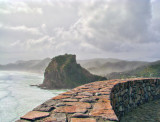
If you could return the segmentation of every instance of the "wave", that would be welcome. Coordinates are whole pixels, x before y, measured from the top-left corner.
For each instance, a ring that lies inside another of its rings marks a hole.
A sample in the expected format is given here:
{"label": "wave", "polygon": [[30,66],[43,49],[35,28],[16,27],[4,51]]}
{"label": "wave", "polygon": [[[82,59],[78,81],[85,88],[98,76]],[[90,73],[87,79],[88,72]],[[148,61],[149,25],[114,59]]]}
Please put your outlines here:
{"label": "wave", "polygon": [[12,122],[18,119],[19,119],[19,117],[23,115],[27,112],[31,110],[35,107],[49,99],[59,94],[60,93],[67,91],[65,90],[47,90],[41,89],[37,87],[31,87],[30,85],[34,84],[38,84],[42,83],[43,79],[43,76],[36,74],[32,73],[18,72],[4,71],[0,71],[0,114],[0,122]]}

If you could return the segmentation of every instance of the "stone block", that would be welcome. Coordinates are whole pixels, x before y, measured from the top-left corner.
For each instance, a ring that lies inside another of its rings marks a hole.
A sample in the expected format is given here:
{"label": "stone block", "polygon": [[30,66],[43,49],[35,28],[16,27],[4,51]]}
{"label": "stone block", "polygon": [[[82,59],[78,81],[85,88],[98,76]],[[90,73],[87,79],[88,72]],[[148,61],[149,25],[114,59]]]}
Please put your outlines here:
{"label": "stone block", "polygon": [[96,119],[92,118],[71,118],[71,122],[96,122]]}
{"label": "stone block", "polygon": [[50,114],[47,112],[43,112],[35,111],[31,111],[29,112],[25,115],[21,117],[21,119],[32,120],[41,119],[39,118],[48,117]]}

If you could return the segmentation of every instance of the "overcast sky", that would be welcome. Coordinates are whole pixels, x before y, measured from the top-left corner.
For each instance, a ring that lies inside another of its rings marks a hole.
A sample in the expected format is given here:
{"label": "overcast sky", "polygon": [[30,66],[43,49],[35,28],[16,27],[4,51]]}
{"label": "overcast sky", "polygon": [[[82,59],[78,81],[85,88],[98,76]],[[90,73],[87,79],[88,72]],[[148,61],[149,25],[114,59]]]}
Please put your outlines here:
{"label": "overcast sky", "polygon": [[0,0],[0,64],[12,62],[19,60],[42,59],[48,57],[53,57],[60,54],[69,53],[76,54],[78,59],[101,58],[116,58],[130,60],[141,60],[152,61],[160,59],[160,0],[89,0],[20,0]]}

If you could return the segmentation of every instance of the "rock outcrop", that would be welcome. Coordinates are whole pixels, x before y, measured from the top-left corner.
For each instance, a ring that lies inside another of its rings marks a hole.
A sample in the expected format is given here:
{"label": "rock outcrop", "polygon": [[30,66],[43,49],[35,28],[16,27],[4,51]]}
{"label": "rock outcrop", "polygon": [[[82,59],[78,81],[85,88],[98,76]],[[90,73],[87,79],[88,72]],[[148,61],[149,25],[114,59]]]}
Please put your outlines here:
{"label": "rock outcrop", "polygon": [[61,55],[56,57],[52,59],[45,71],[44,75],[44,79],[43,84],[40,85],[40,87],[51,89],[64,89],[73,88],[82,84],[83,84],[95,81],[102,80],[106,80],[106,78],[104,77],[93,75],[87,71],[87,70],[83,68],[78,64],[77,64],[76,60],[76,56],[75,55],[65,54],[66,55]]}

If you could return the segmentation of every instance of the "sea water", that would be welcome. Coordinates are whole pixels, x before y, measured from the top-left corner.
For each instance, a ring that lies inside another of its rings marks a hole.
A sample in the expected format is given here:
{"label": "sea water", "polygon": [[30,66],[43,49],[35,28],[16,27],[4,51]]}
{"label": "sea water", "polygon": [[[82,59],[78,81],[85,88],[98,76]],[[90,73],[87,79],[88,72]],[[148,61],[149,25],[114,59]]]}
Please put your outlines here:
{"label": "sea water", "polygon": [[27,112],[30,111],[37,106],[41,104],[47,100],[61,93],[67,91],[65,90],[47,90],[41,89],[35,86],[29,86],[32,85],[37,85],[42,83],[43,81],[43,76],[41,75],[30,73],[21,72],[5,71],[0,71],[0,122],[13,122],[18,119],[19,119],[19,117],[23,115]]}

